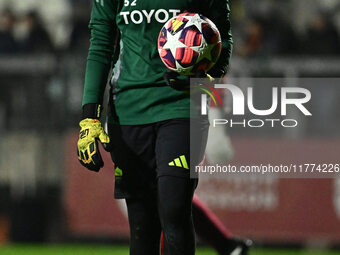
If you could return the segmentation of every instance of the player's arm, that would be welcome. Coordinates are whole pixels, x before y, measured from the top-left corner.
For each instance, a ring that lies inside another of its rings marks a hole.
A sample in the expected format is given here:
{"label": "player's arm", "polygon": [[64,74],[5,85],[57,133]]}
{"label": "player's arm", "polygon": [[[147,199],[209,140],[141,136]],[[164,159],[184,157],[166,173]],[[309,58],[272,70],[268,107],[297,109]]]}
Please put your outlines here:
{"label": "player's arm", "polygon": [[89,27],[91,32],[90,47],[88,53],[85,77],[84,93],[83,96],[82,105],[91,104],[101,104],[103,100],[103,96],[109,73],[114,49],[114,45],[116,33],[115,17],[116,13],[116,8],[113,4],[114,0],[93,0],[93,5]]}
{"label": "player's arm", "polygon": [[205,15],[209,18],[214,22],[220,32],[222,44],[222,49],[221,54],[217,62],[211,70],[209,70],[209,74],[215,77],[220,77],[224,76],[227,72],[228,67],[230,58],[231,58],[233,46],[233,42],[231,29],[230,16],[230,11],[229,0],[213,0],[209,1],[210,7],[205,9],[209,12]]}
{"label": "player's arm", "polygon": [[81,128],[78,143],[78,157],[81,164],[90,170],[97,171],[104,165],[97,145],[98,138],[102,143],[109,144],[110,140],[103,128],[99,120],[102,108],[103,97],[111,65],[112,58],[114,50],[114,44],[116,33],[115,17],[116,13],[116,7],[113,0],[93,0],[93,4],[89,26],[91,33],[90,47],[88,53],[85,77],[85,81],[82,104],[83,111],[82,116],[82,120],[79,124]]}

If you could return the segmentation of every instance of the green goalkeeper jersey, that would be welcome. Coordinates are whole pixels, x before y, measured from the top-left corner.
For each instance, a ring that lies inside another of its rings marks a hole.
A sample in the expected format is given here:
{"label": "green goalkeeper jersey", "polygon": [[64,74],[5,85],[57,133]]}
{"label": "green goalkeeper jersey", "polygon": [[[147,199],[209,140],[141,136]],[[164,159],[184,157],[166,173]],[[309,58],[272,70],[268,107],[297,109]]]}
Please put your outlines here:
{"label": "green goalkeeper jersey", "polygon": [[[94,0],[90,22],[91,38],[87,61],[83,101],[83,105],[91,103],[102,103],[104,92],[112,62],[117,60],[114,56],[119,56],[112,81],[116,93],[115,106],[120,125],[135,125],[151,123],[174,118],[190,118],[190,96],[186,93],[175,90],[165,84],[163,77],[164,72],[168,71],[158,55],[157,42],[159,31],[167,20],[185,11],[199,13],[207,17],[214,22],[220,31],[222,42],[222,53],[216,65],[211,70],[212,74],[226,71],[231,54],[232,46],[232,40],[229,17],[230,13],[228,0],[102,0]],[[118,39],[120,43],[120,52],[114,51]]]}

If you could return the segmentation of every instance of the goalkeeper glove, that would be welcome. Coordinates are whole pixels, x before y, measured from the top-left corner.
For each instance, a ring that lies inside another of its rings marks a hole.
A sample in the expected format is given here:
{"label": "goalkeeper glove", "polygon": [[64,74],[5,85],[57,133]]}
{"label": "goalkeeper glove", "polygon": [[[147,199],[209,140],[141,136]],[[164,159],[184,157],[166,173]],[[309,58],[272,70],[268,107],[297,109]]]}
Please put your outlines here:
{"label": "goalkeeper glove", "polygon": [[164,73],[163,78],[164,79],[166,84],[172,88],[176,90],[181,90],[179,91],[188,90],[190,87],[190,78],[200,78],[207,79],[206,82],[209,82],[207,83],[212,84],[214,82],[214,78],[208,74],[206,72],[202,71],[197,72],[194,76],[188,76],[184,79],[179,79],[180,74],[176,72],[170,71]]}
{"label": "goalkeeper glove", "polygon": [[98,118],[100,117],[100,105],[96,104],[88,104],[83,107],[83,120],[81,120],[79,124],[81,129],[79,135],[78,143],[77,144],[78,158],[81,164],[88,169],[93,171],[98,172],[104,164],[99,150],[98,143],[98,139],[101,142],[106,150],[109,151],[110,147],[110,139],[104,130],[101,123]]}
{"label": "goalkeeper glove", "polygon": [[188,90],[190,86],[190,82],[189,77],[185,77],[184,79],[179,79],[180,74],[176,72],[170,71],[166,72],[165,72],[163,76],[164,79],[166,84],[172,88],[176,90],[181,90],[179,91]]}

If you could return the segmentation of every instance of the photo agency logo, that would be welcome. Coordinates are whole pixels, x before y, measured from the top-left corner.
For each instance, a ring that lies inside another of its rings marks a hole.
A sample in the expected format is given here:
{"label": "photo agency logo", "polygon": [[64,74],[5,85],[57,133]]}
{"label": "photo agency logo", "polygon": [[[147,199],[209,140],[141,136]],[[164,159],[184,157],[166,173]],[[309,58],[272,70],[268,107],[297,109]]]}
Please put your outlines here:
{"label": "photo agency logo", "polygon": [[[232,84],[216,84],[209,87],[210,91],[206,91],[203,89],[200,90],[204,92],[201,96],[201,115],[208,115],[208,97],[209,95],[214,102],[216,106],[217,104],[216,96],[217,97],[222,107],[223,104],[219,94],[216,91],[216,89],[224,89],[225,94],[230,93],[232,100],[232,118],[226,119],[221,118],[212,120],[212,126],[216,127],[221,125],[225,125],[229,127],[239,127],[260,128],[266,126],[274,128],[275,127],[293,128],[299,126],[299,118],[297,117],[299,113],[305,116],[312,116],[312,113],[308,110],[306,105],[311,99],[311,93],[308,89],[300,87],[271,87],[271,105],[265,109],[258,109],[261,107],[256,107],[254,103],[256,95],[255,96],[253,87],[248,87],[245,94],[240,87]],[[289,114],[289,111],[294,111],[294,114]],[[212,95],[213,92],[216,95]]]}

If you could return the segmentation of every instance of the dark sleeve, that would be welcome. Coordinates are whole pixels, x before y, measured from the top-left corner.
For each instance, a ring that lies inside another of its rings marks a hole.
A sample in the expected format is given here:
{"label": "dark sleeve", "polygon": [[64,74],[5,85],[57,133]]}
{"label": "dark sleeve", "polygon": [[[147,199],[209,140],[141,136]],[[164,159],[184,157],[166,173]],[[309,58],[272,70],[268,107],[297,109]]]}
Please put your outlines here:
{"label": "dark sleeve", "polygon": [[115,20],[116,16],[116,0],[93,0],[93,6],[89,26],[91,33],[90,47],[88,53],[85,77],[84,91],[82,105],[93,103],[101,104],[103,99],[104,92],[110,71],[112,58],[114,50],[114,44],[117,31]]}
{"label": "dark sleeve", "polygon": [[230,17],[230,11],[229,0],[211,0],[209,6],[209,10],[207,13],[207,17],[213,21],[217,27],[219,31],[221,36],[222,46],[222,50],[219,59],[212,69],[208,73],[214,77],[220,77],[226,74],[231,56],[232,55],[233,43],[231,28]]}

